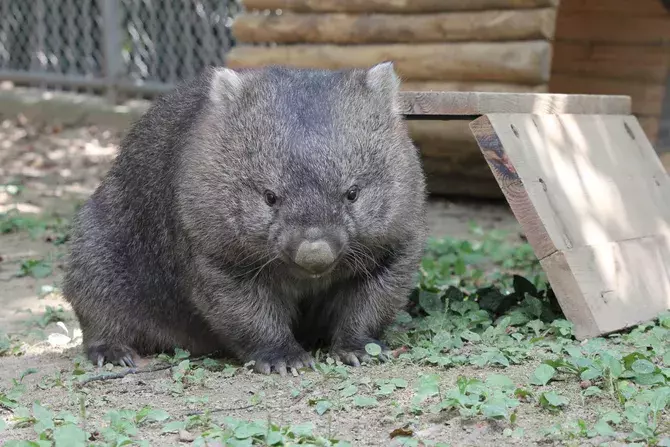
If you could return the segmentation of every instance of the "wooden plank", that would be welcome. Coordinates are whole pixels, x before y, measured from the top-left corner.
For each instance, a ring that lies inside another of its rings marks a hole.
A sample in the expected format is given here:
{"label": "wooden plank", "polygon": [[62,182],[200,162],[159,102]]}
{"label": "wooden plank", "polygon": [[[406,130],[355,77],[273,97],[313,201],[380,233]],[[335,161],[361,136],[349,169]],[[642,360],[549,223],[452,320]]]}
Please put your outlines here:
{"label": "wooden plank", "polygon": [[406,81],[449,81],[526,83],[533,85],[547,82],[550,76],[551,54],[551,44],[546,41],[526,41],[524,42],[448,43],[438,44],[397,44],[344,46],[332,45],[294,45],[267,47],[235,46],[227,56],[226,65],[231,68],[246,68],[280,64],[294,67],[334,69],[351,68],[366,68],[373,64],[390,60],[394,61],[398,74]]}
{"label": "wooden plank", "polygon": [[508,202],[545,270],[565,314],[575,325],[576,337],[582,338],[595,336],[625,328],[653,318],[660,312],[670,308],[670,179],[635,117],[628,115],[556,115],[508,114],[487,114],[470,124],[481,149]]}
{"label": "wooden plank", "polygon": [[558,5],[558,0],[395,0],[391,1],[387,0],[243,0],[243,6],[248,10],[288,10],[298,12],[316,12],[325,13],[329,12],[352,13],[430,13],[466,10],[521,9],[554,6]]}
{"label": "wooden plank", "polygon": [[631,107],[630,98],[625,96],[572,95],[552,94],[473,92],[401,92],[401,110],[406,115],[480,115],[492,113],[575,114],[629,114]]}
{"label": "wooden plank", "polygon": [[574,13],[598,13],[626,15],[626,17],[645,16],[657,17],[669,13],[663,5],[661,0],[639,0],[635,1],[627,0],[561,0],[560,7],[561,12]]}
{"label": "wooden plank", "polygon": [[602,44],[587,42],[576,42],[556,41],[553,48],[552,74],[563,74],[618,79],[648,81],[659,84],[665,81],[670,65],[670,47],[657,46]]}
{"label": "wooden plank", "polygon": [[551,39],[554,35],[556,16],[556,8],[542,8],[544,9],[462,12],[408,15],[396,14],[358,14],[322,13],[302,14],[284,13],[279,15],[245,14],[238,16],[233,23],[232,30],[233,34],[238,41],[248,43],[271,43],[286,44],[299,43],[362,44],[387,43],[425,43],[467,41],[498,41],[544,39]]}
{"label": "wooden plank", "polygon": [[555,73],[549,83],[551,93],[575,94],[618,95],[630,96],[632,100],[632,113],[645,116],[660,116],[665,90],[665,85],[636,81],[627,81],[605,78],[588,78],[580,76],[566,75]]}
{"label": "wooden plank", "polygon": [[428,92],[428,91],[441,92],[487,92],[510,93],[548,93],[548,84],[531,85],[502,83],[478,82],[450,82],[428,81],[410,81],[401,83],[401,91]]}
{"label": "wooden plank", "polygon": [[556,27],[557,38],[561,40],[588,41],[594,42],[657,45],[670,44],[670,17],[667,13],[658,16],[644,17],[633,17],[626,15],[606,15],[598,12],[592,13],[566,13],[559,11]]}

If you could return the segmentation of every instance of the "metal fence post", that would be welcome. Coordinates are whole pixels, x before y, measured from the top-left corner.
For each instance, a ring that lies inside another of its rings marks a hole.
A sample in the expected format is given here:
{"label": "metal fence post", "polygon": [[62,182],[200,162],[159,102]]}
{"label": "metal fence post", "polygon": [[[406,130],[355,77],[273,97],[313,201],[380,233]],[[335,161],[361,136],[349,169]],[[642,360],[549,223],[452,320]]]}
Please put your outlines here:
{"label": "metal fence post", "polygon": [[121,28],[121,9],[120,0],[98,0],[102,17],[102,22],[104,70],[107,97],[110,102],[116,103],[118,91],[117,86],[123,71]]}

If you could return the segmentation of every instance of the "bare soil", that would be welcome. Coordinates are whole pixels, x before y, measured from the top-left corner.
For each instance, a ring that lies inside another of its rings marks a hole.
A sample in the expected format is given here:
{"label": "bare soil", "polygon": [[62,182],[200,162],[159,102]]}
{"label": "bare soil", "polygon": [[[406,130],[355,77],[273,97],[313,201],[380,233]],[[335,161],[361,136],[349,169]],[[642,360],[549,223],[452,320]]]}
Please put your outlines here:
{"label": "bare soil", "polygon": [[[585,416],[594,411],[574,401],[565,412],[557,416],[532,408],[522,409],[518,419],[526,434],[521,440],[503,436],[503,427],[488,423],[468,424],[460,419],[431,414],[394,416],[394,407],[408,404],[415,392],[415,386],[420,375],[439,373],[446,386],[453,387],[458,375],[482,377],[499,371],[466,367],[447,370],[419,366],[395,361],[390,364],[366,366],[351,370],[352,380],[387,378],[405,378],[410,386],[397,391],[374,408],[352,408],[319,416],[310,402],[324,396],[338,397],[333,382],[312,371],[299,377],[260,376],[240,367],[233,376],[220,372],[208,372],[203,384],[189,387],[182,394],[171,392],[172,380],[170,370],[126,376],[122,379],[92,382],[83,387],[88,425],[100,427],[106,423],[101,419],[108,410],[121,408],[138,409],[147,404],[168,411],[174,420],[183,419],[190,410],[217,409],[214,417],[231,416],[244,419],[271,419],[278,423],[314,422],[317,432],[348,440],[355,446],[391,445],[390,432],[401,427],[409,427],[422,439],[445,442],[455,446],[533,445],[540,437],[539,431],[557,421]],[[0,235],[0,332],[17,334],[29,344],[23,355],[0,357],[0,392],[9,388],[12,380],[30,368],[38,370],[23,379],[28,389],[19,402],[28,407],[36,400],[50,408],[80,414],[80,404],[75,393],[61,386],[44,385],[59,372],[65,377],[73,373],[75,358],[81,355],[80,338],[73,337],[78,326],[66,302],[57,294],[44,294],[43,286],[58,285],[62,272],[62,264],[67,245],[55,246],[44,233],[34,238],[23,232],[16,234]],[[113,160],[120,136],[118,132],[97,128],[37,128],[21,119],[0,124],[0,184],[19,181],[26,188],[17,197],[0,191],[0,211],[16,205],[23,212],[55,212],[68,216],[93,191]],[[483,227],[518,230],[517,223],[505,204],[457,203],[437,199],[430,204],[431,235],[469,237],[468,225],[473,220]],[[31,259],[49,259],[54,271],[46,278],[16,277],[22,262]],[[160,446],[185,445],[176,434],[160,434],[161,423],[141,428],[139,437]],[[65,334],[65,330],[52,322],[42,329],[38,323],[48,306],[55,310],[62,306],[66,316],[64,323],[71,339],[53,334]],[[531,363],[505,369],[504,373],[524,385],[537,364]],[[33,428],[0,430],[0,444],[9,439],[35,439]],[[577,394],[578,383],[558,383],[555,388],[566,387],[565,394]],[[0,405],[0,417],[9,422],[10,412]],[[306,381],[314,382],[312,387],[303,387]],[[192,398],[207,398],[200,404]],[[373,395],[360,386],[362,394]],[[251,402],[261,402],[251,408]]]}

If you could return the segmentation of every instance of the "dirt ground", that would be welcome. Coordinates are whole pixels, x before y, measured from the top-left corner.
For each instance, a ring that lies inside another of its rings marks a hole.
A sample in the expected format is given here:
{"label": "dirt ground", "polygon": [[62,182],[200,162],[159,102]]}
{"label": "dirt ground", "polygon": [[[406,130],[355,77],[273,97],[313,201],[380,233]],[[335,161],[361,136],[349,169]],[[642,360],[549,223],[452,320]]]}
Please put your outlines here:
{"label": "dirt ground", "polygon": [[[503,435],[503,428],[494,424],[469,424],[429,413],[417,415],[403,414],[394,418],[393,408],[408,404],[420,375],[439,373],[443,382],[452,387],[458,375],[483,378],[495,371],[471,368],[440,370],[404,363],[364,367],[350,371],[350,378],[363,391],[370,378],[403,378],[409,383],[375,408],[352,408],[319,416],[310,403],[322,396],[337,396],[340,391],[317,373],[307,373],[300,377],[259,376],[244,369],[209,373],[202,384],[192,386],[180,393],[171,388],[173,383],[169,370],[130,376],[121,379],[93,382],[76,392],[50,382],[57,374],[72,375],[75,360],[81,353],[76,332],[77,324],[59,294],[48,293],[49,287],[57,285],[62,273],[62,264],[67,245],[55,246],[44,233],[36,238],[20,233],[0,236],[0,332],[17,334],[30,344],[24,355],[0,357],[0,391],[9,387],[11,380],[32,367],[37,371],[23,378],[27,390],[20,400],[22,405],[30,406],[35,399],[50,408],[80,413],[80,397],[85,401],[87,422],[93,426],[105,425],[102,416],[111,409],[128,408],[136,410],[147,404],[168,411],[173,420],[180,420],[193,410],[218,409],[217,416],[231,416],[248,420],[271,418],[277,424],[313,422],[318,433],[348,440],[354,445],[391,445],[390,434],[395,429],[409,427],[422,439],[445,442],[450,445],[479,446],[508,444],[531,445],[537,440],[540,428],[551,425],[554,417],[528,409],[517,418],[527,434],[523,441]],[[55,212],[68,216],[93,190],[113,159],[119,138],[118,132],[95,128],[35,128],[23,120],[3,122],[0,126],[0,185],[18,181],[25,187],[17,197],[0,191],[0,211],[16,205],[23,212]],[[469,222],[474,221],[485,228],[517,229],[517,224],[505,204],[474,204],[433,201],[430,208],[431,233],[436,236],[446,235],[467,237]],[[32,259],[47,259],[54,271],[44,278],[16,277],[22,262]],[[142,427],[138,437],[150,441],[152,445],[181,445],[178,434],[160,434],[161,424]],[[41,328],[39,323],[49,305],[54,313],[61,306],[66,316],[63,327],[52,323]],[[32,439],[36,436],[32,428],[0,430],[0,444],[9,439]],[[523,384],[537,363],[508,367],[503,373]],[[592,410],[577,403],[555,420],[590,414]],[[0,419],[8,420],[9,412],[0,405]],[[574,383],[555,386],[579,387]]]}

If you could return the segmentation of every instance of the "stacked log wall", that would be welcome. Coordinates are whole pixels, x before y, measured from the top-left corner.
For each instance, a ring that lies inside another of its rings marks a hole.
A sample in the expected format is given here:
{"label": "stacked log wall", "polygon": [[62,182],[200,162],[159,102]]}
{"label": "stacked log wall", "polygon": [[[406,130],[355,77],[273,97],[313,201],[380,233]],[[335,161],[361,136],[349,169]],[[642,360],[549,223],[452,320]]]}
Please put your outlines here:
{"label": "stacked log wall", "polygon": [[[226,65],[232,68],[259,67],[273,64],[330,69],[366,67],[385,60],[393,60],[403,81],[403,90],[489,91],[498,92],[548,92],[551,72],[552,48],[557,12],[557,0],[244,0],[245,13],[235,19],[232,32],[239,43],[227,57]],[[467,121],[409,121],[410,131],[423,156],[430,192],[434,194],[501,198],[502,194],[470,132]]]}

